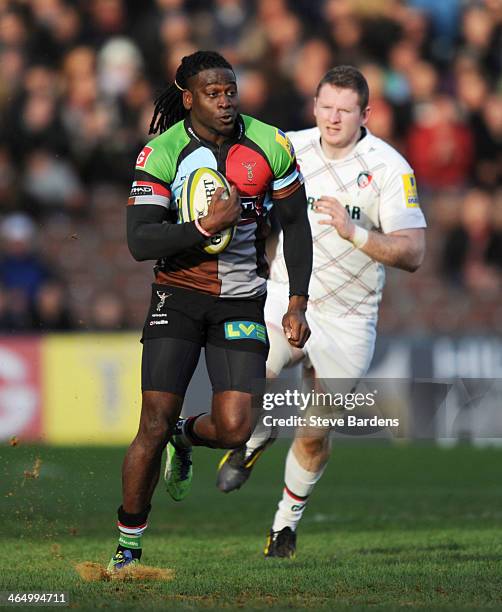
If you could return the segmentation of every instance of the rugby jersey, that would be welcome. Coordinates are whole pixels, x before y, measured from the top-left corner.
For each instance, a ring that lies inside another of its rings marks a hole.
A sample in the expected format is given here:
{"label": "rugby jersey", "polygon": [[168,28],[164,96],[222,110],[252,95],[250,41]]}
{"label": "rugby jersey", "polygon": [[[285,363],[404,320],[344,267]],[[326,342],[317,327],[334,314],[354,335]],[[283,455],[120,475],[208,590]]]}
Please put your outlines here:
{"label": "rugby jersey", "polygon": [[[414,174],[406,160],[390,145],[373,135],[365,128],[362,137],[351,152],[344,159],[334,160],[327,158],[323,153],[320,142],[320,130],[316,128],[287,133],[296,151],[297,159],[304,177],[308,203],[308,212],[313,238],[313,269],[309,289],[310,301],[315,307],[338,317],[354,316],[368,318],[376,318],[385,280],[384,266],[353,246],[351,242],[341,238],[334,227],[318,224],[327,216],[315,212],[313,207],[316,200],[325,195],[337,198],[347,209],[354,223],[368,230],[375,230],[387,233],[405,229],[426,227],[426,221],[420,208]],[[281,234],[270,274],[271,280],[284,284],[288,281]]]}
{"label": "rugby jersey", "polygon": [[221,253],[214,255],[206,253],[202,246],[196,246],[157,261],[155,268],[156,283],[174,285],[224,297],[241,298],[256,296],[265,292],[268,267],[265,255],[264,241],[268,233],[268,214],[273,202],[289,196],[299,188],[303,181],[297,165],[294,150],[287,136],[278,129],[246,115],[238,115],[236,135],[218,146],[203,140],[195,133],[188,118],[177,123],[147,144],[137,158],[134,180],[129,199],[129,205],[136,206],[151,204],[165,208],[167,221],[182,223],[179,212],[182,186],[187,177],[198,168],[207,167],[217,170],[226,176],[227,180],[236,186],[241,198],[241,217],[230,245]]}

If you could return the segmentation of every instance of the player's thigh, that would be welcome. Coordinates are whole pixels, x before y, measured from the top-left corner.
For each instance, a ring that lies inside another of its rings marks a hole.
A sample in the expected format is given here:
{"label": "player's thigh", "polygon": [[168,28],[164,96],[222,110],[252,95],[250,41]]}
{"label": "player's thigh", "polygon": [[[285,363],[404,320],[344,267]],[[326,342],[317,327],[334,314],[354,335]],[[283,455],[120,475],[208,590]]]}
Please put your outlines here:
{"label": "player's thigh", "polygon": [[142,392],[160,392],[173,394],[183,399],[198,362],[201,350],[201,345],[192,341],[179,338],[161,337],[143,340],[142,368]]}
{"label": "player's thigh", "polygon": [[373,356],[376,336],[376,321],[359,318],[336,319],[321,315],[311,314],[310,322],[312,330],[312,334],[306,347],[309,360],[315,371],[315,379],[347,379],[349,387],[365,375],[369,367]]}
{"label": "player's thigh", "polygon": [[269,280],[268,286],[268,292],[265,307],[265,318],[269,339],[270,347],[266,367],[268,377],[277,377],[283,369],[291,366],[299,362],[304,356],[303,351],[290,345],[284,333],[282,326],[282,319],[288,308],[288,301],[287,288],[280,284]]}
{"label": "player's thigh", "polygon": [[265,380],[265,366],[269,348],[269,341],[264,319],[264,307],[265,295],[254,299],[244,299],[240,300],[220,299],[215,305],[207,318],[206,357],[207,369],[214,393],[231,390],[251,394],[257,392],[256,384]]}
{"label": "player's thigh", "polygon": [[326,439],[332,429],[341,424],[336,419],[343,419],[347,394],[353,392],[359,381],[367,372],[373,355],[376,334],[374,321],[363,319],[330,319],[314,314],[311,318],[312,335],[307,344],[308,359],[313,367],[304,378],[303,383],[304,392],[311,392],[311,399],[305,412],[306,426],[298,428],[295,435],[296,438],[304,438],[301,442],[306,448],[310,446],[314,449],[322,446],[321,440]]}
{"label": "player's thigh", "polygon": [[203,320],[205,311],[210,303],[210,298],[197,292],[167,285],[153,284],[151,302],[143,329],[142,386],[143,391],[169,392],[184,398],[186,389],[195,370],[205,338],[205,332]]}
{"label": "player's thigh", "polygon": [[214,394],[230,391],[235,391],[252,395],[260,392],[266,373],[266,351],[240,350],[208,343],[205,350],[207,370]]}
{"label": "player's thigh", "polygon": [[211,413],[213,422],[218,430],[226,435],[235,435],[234,445],[239,446],[248,440],[256,424],[261,405],[259,399],[264,390],[266,353],[262,351],[238,350],[212,344],[206,344],[206,361],[208,373],[213,389],[213,397]]}

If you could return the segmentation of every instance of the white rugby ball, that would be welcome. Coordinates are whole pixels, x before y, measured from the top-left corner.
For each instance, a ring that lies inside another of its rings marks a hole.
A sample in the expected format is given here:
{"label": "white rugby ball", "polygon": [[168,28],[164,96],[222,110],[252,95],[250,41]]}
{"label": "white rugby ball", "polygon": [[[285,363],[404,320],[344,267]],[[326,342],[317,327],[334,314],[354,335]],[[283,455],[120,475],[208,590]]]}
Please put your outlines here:
{"label": "white rugby ball", "polygon": [[[180,207],[179,212],[181,222],[188,222],[203,217],[207,214],[212,196],[218,187],[222,187],[226,190],[222,197],[229,196],[230,186],[226,178],[219,172],[210,168],[204,167],[196,170],[187,177],[182,188]],[[218,254],[225,250],[233,239],[236,228],[233,226],[215,234],[206,240],[203,247],[206,252],[210,254]]]}

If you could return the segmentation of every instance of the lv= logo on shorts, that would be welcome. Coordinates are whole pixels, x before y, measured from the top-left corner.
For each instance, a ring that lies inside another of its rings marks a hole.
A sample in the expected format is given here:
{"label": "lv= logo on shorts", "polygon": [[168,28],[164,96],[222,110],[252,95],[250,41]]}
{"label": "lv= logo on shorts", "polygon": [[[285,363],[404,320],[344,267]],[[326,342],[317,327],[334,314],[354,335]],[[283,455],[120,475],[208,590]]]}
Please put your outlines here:
{"label": "lv= logo on shorts", "polygon": [[225,338],[228,340],[236,340],[249,339],[258,340],[266,344],[266,328],[263,324],[247,321],[232,321],[224,323],[225,329]]}

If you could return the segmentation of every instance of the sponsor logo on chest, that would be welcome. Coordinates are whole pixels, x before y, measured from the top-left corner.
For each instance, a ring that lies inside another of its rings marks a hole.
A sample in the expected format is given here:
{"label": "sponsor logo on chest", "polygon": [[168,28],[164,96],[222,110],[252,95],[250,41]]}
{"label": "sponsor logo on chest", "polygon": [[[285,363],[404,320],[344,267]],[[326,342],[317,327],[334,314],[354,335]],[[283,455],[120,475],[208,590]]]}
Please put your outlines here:
{"label": "sponsor logo on chest", "polygon": [[[363,207],[358,205],[344,204],[342,203],[347,211],[352,220],[360,220]],[[309,210],[315,211],[315,203],[321,198],[308,197],[307,202]]]}

